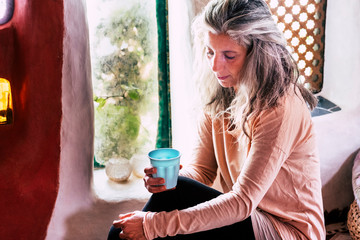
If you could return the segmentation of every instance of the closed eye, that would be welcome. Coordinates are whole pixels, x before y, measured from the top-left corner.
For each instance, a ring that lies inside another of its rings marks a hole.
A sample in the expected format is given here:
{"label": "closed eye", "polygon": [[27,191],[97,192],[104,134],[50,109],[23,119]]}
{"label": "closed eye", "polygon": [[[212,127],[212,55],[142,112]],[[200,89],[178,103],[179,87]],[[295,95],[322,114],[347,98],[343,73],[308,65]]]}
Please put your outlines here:
{"label": "closed eye", "polygon": [[225,56],[224,54],[225,58],[230,59],[230,60],[235,58],[235,56],[229,56],[225,54]]}
{"label": "closed eye", "polygon": [[229,51],[223,51],[223,54],[225,58],[231,60],[237,57],[238,55],[239,54],[235,51],[227,50]]}

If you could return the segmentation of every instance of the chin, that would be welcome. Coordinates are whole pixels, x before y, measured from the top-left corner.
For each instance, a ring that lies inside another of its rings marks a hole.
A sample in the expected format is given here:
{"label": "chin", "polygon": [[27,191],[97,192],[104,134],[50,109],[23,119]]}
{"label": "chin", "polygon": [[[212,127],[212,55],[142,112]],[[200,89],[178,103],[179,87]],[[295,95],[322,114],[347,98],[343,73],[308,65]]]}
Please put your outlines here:
{"label": "chin", "polygon": [[232,84],[227,84],[220,82],[219,81],[219,85],[223,87],[224,88],[230,88],[235,86]]}

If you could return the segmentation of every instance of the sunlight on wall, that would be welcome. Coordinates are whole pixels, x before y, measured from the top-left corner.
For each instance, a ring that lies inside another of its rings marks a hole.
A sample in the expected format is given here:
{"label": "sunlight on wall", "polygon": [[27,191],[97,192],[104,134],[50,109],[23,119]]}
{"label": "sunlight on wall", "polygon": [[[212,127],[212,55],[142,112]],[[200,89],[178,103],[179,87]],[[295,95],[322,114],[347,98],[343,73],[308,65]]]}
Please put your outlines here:
{"label": "sunlight on wall", "polygon": [[328,0],[327,7],[327,15],[325,33],[325,52],[324,75],[324,87],[321,93],[321,95],[334,102],[344,110],[350,109],[349,110],[360,107],[359,95],[360,97],[360,47],[359,43],[360,35],[360,17],[359,13],[360,9],[360,1],[356,0],[348,0],[345,5],[342,1]]}
{"label": "sunlight on wall", "polygon": [[191,153],[196,133],[196,113],[194,107],[194,97],[196,93],[192,80],[192,51],[190,29],[192,19],[194,15],[191,5],[193,1],[189,0],[184,0],[180,1],[169,1],[169,31],[170,61],[171,97],[172,119],[173,146],[182,152],[181,163],[185,164],[191,160]]}
{"label": "sunlight on wall", "polygon": [[12,18],[14,9],[14,0],[0,0],[0,25],[5,24]]}
{"label": "sunlight on wall", "polygon": [[6,4],[4,0],[1,0],[0,3],[0,19],[1,19],[5,16],[6,10]]}

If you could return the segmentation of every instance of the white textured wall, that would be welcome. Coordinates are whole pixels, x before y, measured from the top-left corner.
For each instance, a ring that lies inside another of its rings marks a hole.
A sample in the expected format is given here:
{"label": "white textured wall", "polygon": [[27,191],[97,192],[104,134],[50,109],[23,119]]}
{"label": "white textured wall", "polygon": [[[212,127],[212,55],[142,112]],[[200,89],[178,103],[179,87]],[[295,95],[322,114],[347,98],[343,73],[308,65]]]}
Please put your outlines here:
{"label": "white textured wall", "polygon": [[313,118],[317,133],[321,164],[321,175],[323,187],[324,208],[329,211],[333,209],[342,209],[349,206],[354,198],[351,184],[353,160],[355,153],[360,147],[360,44],[360,0],[348,0],[344,1],[332,0],[327,0],[327,9],[325,37],[324,85],[320,94],[341,107],[341,111]]}
{"label": "white textured wall", "polygon": [[169,15],[169,37],[170,67],[171,91],[172,127],[173,147],[181,151],[182,154],[181,161],[183,165],[190,160],[193,141],[194,141],[194,134],[196,130],[195,117],[193,101],[194,94],[196,94],[192,80],[192,41],[190,33],[190,28],[192,20],[194,16],[194,11],[192,7],[192,0],[168,0],[169,5],[168,9]]}
{"label": "white textured wall", "polygon": [[325,36],[325,51],[324,74],[324,81],[323,90],[320,94],[332,101],[344,109],[352,109],[360,105],[360,43],[360,0],[348,0],[344,1],[332,0],[327,0],[327,10]]}
{"label": "white textured wall", "polygon": [[209,0],[168,0],[169,39],[171,92],[172,126],[173,147],[178,149],[182,152],[181,163],[186,165],[191,159],[191,153],[195,139],[195,134],[197,130],[196,125],[196,121],[198,112],[194,103],[194,95],[198,94],[193,81],[193,58],[192,45],[191,26],[194,16],[200,13]]}
{"label": "white textured wall", "polygon": [[[64,19],[65,23],[63,63],[62,100],[63,117],[61,131],[61,150],[59,191],[52,218],[48,228],[47,240],[70,239],[66,237],[69,225],[67,222],[70,217],[82,209],[91,205],[91,191],[93,155],[93,138],[94,134],[93,125],[93,109],[89,44],[88,30],[86,18],[85,0],[64,0]],[[72,239],[82,239],[80,235]],[[83,228],[87,226],[77,226]]]}

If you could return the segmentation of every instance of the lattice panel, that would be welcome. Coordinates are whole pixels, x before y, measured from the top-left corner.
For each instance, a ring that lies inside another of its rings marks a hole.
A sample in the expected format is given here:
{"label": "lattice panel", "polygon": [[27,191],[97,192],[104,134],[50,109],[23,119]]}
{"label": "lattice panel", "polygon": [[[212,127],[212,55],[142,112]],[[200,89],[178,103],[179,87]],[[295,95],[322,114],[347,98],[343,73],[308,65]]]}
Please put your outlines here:
{"label": "lattice panel", "polygon": [[324,46],[325,26],[326,0],[265,0],[269,6],[275,21],[287,40],[289,49],[292,53],[294,58],[298,64],[301,76],[300,77],[300,81],[304,83],[306,87],[314,93],[317,93],[321,91],[323,84]]}

